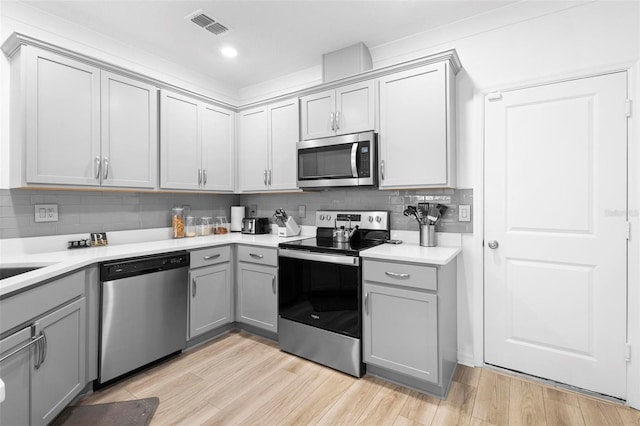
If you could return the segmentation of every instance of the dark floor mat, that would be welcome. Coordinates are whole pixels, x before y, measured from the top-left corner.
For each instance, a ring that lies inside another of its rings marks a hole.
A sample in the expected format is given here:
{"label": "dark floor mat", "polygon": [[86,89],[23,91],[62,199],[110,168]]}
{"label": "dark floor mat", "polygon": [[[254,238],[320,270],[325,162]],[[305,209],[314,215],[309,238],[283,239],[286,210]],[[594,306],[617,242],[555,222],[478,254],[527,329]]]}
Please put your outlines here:
{"label": "dark floor mat", "polygon": [[153,397],[144,399],[83,406],[70,406],[64,409],[60,415],[53,421],[52,426],[84,426],[88,425],[95,426],[123,426],[127,425],[144,426],[148,426],[159,404],[159,398]]}

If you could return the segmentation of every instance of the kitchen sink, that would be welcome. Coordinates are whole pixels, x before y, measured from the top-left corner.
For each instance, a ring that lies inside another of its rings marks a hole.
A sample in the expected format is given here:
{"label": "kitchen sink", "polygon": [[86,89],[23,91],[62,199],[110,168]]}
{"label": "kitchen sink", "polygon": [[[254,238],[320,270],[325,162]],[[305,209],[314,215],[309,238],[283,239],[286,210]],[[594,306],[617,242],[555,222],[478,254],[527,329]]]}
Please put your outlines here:
{"label": "kitchen sink", "polygon": [[0,267],[0,280],[24,273],[39,269],[42,267],[40,265],[35,267]]}

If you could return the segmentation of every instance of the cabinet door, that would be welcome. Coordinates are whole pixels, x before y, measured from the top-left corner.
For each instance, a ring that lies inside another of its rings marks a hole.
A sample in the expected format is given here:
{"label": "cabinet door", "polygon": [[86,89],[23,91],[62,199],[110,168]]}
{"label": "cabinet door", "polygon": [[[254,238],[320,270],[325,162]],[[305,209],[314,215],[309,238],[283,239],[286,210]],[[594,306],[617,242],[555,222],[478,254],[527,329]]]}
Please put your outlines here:
{"label": "cabinet door", "polygon": [[203,170],[202,189],[214,191],[234,191],[235,161],[235,113],[231,111],[204,104],[200,108],[202,128],[202,156],[201,165]]}
{"label": "cabinet door", "polygon": [[293,190],[297,189],[297,157],[296,144],[299,140],[299,115],[298,98],[274,104],[269,106],[268,110],[269,126],[270,152],[270,160],[269,185],[271,190]]}
{"label": "cabinet door", "polygon": [[380,78],[380,127],[379,136],[380,158],[380,187],[447,186],[448,158],[447,131],[447,87],[444,63],[417,68]]}
{"label": "cabinet door", "polygon": [[73,398],[81,391],[85,384],[85,297],[63,307],[35,322],[36,335],[44,334],[45,338],[43,356],[39,363],[39,368],[33,367],[31,381],[31,414],[32,424],[49,424]]}
{"label": "cabinet door", "polygon": [[371,80],[342,87],[336,90],[336,117],[335,122],[336,134],[340,135],[366,131],[374,130],[375,124],[374,82]]}
{"label": "cabinet door", "polygon": [[268,136],[267,107],[256,109],[239,112],[239,187],[240,191],[266,191],[268,188],[267,176],[268,162]]}
{"label": "cabinet door", "polygon": [[[38,345],[34,343],[0,362],[0,379],[4,382],[5,390],[5,400],[0,403],[0,425],[30,425],[29,399],[31,359],[31,354]],[[28,327],[0,341],[0,358],[7,356],[13,352],[29,344],[31,340],[31,327]]]}
{"label": "cabinet door", "polygon": [[335,90],[329,90],[300,98],[301,104],[301,135],[303,140],[307,140],[331,136],[335,135],[334,125],[335,113]]}
{"label": "cabinet door", "polygon": [[189,339],[201,334],[233,321],[231,314],[231,267],[229,262],[217,265],[198,269],[190,271],[190,278],[189,331]]}
{"label": "cabinet door", "polygon": [[363,323],[364,335],[363,347],[365,363],[372,364],[427,381],[438,383],[437,295],[428,293],[372,284],[367,282],[364,286],[364,319]]}
{"label": "cabinet door", "polygon": [[102,138],[102,186],[154,188],[157,183],[158,145],[157,118],[158,109],[157,100],[158,88],[129,78],[102,71],[102,86],[101,90],[102,116],[101,124]]}
{"label": "cabinet door", "polygon": [[96,68],[40,49],[29,47],[27,51],[26,126],[26,183],[89,185],[100,185],[100,71]]}
{"label": "cabinet door", "polygon": [[199,139],[198,102],[193,99],[175,94],[167,91],[161,91],[161,129],[160,146],[161,156],[160,187],[168,189],[199,189],[199,180],[201,169],[201,156]]}
{"label": "cabinet door", "polygon": [[248,264],[240,262],[238,268],[237,308],[236,321],[254,326],[272,332],[277,332],[277,268],[258,265]]}

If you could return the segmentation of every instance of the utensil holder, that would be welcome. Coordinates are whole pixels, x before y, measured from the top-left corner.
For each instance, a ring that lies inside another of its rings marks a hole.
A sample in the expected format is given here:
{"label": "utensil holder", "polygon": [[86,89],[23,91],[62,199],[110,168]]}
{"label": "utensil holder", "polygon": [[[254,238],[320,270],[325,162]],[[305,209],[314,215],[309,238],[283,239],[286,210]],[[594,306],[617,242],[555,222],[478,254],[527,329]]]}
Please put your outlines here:
{"label": "utensil holder", "polygon": [[435,229],[435,225],[420,225],[420,238],[419,242],[420,246],[433,247],[437,246],[437,242]]}

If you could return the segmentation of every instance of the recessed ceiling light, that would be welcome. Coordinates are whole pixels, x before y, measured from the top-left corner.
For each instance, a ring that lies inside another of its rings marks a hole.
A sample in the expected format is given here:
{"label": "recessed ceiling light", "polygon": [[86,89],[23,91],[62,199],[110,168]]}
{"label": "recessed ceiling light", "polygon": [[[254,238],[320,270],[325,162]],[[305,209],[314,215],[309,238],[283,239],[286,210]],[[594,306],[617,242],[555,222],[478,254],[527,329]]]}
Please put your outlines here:
{"label": "recessed ceiling light", "polygon": [[221,49],[221,54],[226,57],[229,58],[233,58],[237,56],[238,54],[237,50],[235,48],[228,46],[226,46]]}

